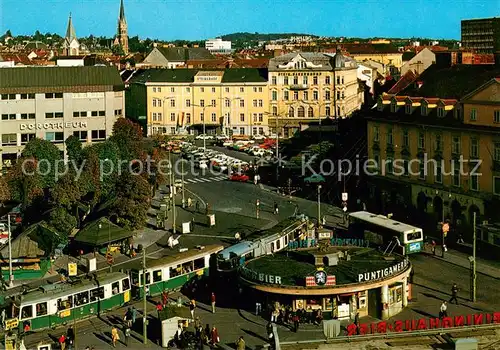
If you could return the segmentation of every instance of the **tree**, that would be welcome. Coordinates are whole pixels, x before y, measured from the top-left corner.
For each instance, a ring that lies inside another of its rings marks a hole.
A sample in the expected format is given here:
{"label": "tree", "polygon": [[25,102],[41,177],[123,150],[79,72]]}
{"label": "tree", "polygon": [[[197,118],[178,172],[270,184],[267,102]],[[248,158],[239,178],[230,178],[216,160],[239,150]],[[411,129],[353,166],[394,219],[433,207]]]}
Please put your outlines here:
{"label": "tree", "polygon": [[151,197],[151,190],[148,182],[143,175],[134,175],[128,172],[125,172],[120,176],[119,181],[120,185],[117,189],[117,194],[115,202],[113,206],[113,210],[120,218],[119,223],[131,229],[136,229],[144,227],[146,223],[148,210]]}
{"label": "tree", "polygon": [[43,181],[42,177],[37,170],[37,160],[32,157],[29,158],[21,157],[14,166],[7,176],[6,181],[8,183],[11,199],[22,203],[23,211],[37,199],[37,198],[42,197],[44,193],[43,188]]}
{"label": "tree", "polygon": [[60,167],[59,171],[62,172],[64,164],[59,149],[54,144],[49,141],[37,138],[34,138],[27,143],[22,153],[22,157],[27,158],[34,158],[37,162],[37,167],[36,172],[42,176],[42,188],[50,188],[56,181],[56,167]]}
{"label": "tree", "polygon": [[11,196],[9,188],[6,180],[4,176],[0,176],[0,206],[1,208],[2,204],[10,200],[11,198]]}
{"label": "tree", "polygon": [[123,49],[121,45],[113,45],[111,49],[111,50],[114,55],[123,56],[125,54]]}
{"label": "tree", "polygon": [[75,166],[79,166],[81,163],[83,155],[82,152],[82,144],[78,137],[71,135],[65,140],[67,155],[68,155],[68,159],[73,162]]}
{"label": "tree", "polygon": [[70,171],[59,179],[52,189],[50,190],[50,194],[51,200],[54,205],[60,206],[69,209],[76,205],[80,199],[82,195],[80,187],[78,185],[78,181],[76,178],[77,174],[73,171]]}
{"label": "tree", "polygon": [[77,223],[77,219],[73,215],[69,214],[67,210],[61,207],[57,207],[49,213],[49,225],[59,232],[64,234],[67,236],[70,234],[72,229],[76,227]]}
{"label": "tree", "polygon": [[120,158],[124,160],[131,161],[135,159],[145,159],[144,151],[141,149],[142,131],[139,125],[128,119],[120,118],[115,123],[113,126],[113,133],[109,140],[115,143],[118,147],[120,151]]}

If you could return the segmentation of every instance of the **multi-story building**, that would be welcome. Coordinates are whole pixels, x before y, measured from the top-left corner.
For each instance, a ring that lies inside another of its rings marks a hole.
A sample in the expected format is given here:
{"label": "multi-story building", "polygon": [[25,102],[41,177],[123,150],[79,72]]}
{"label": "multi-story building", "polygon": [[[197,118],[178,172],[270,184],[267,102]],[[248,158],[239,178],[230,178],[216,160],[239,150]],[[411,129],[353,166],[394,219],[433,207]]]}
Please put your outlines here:
{"label": "multi-story building", "polygon": [[494,17],[492,18],[461,20],[461,38],[462,48],[469,49],[476,51],[477,53],[492,54],[500,51],[500,17]]}
{"label": "multi-story building", "polygon": [[411,203],[422,212],[433,214],[438,221],[448,218],[458,225],[471,224],[474,211],[479,214],[479,218],[496,219],[500,202],[500,93],[500,79],[494,78],[463,97],[462,100],[388,95],[380,96],[376,110],[372,111],[368,119],[368,156],[376,166],[377,175],[370,177],[371,196],[385,198],[390,202],[401,203]]}
{"label": "multi-story building", "polygon": [[63,152],[65,139],[71,135],[77,136],[82,142],[87,143],[105,140],[111,133],[116,119],[125,115],[124,87],[118,71],[113,67],[55,67],[46,67],[4,68],[0,69],[0,132],[1,136],[0,167],[12,165],[21,153],[26,143],[34,137],[48,140],[56,144]]}
{"label": "multi-story building", "polygon": [[147,135],[161,134],[194,133],[212,133],[221,132],[227,134],[249,135],[268,134],[268,115],[269,107],[267,83],[267,69],[246,69],[209,70],[183,69],[170,70],[158,69],[150,69],[134,78],[130,83],[130,90],[127,96],[127,107],[128,115],[133,118],[147,120]]}
{"label": "multi-story building", "polygon": [[214,53],[227,54],[232,52],[232,47],[231,49],[232,44],[231,41],[225,41],[220,38],[215,38],[217,39],[210,39],[205,41],[205,48],[212,53]]}
{"label": "multi-story building", "polygon": [[287,137],[291,136],[304,125],[312,121],[317,122],[319,118],[331,117],[336,118],[346,118],[361,107],[363,95],[360,91],[357,76],[357,65],[354,60],[341,54],[309,53],[304,52],[287,54],[271,59],[269,63],[269,74],[268,89],[270,104],[270,111],[269,126],[271,130]]}

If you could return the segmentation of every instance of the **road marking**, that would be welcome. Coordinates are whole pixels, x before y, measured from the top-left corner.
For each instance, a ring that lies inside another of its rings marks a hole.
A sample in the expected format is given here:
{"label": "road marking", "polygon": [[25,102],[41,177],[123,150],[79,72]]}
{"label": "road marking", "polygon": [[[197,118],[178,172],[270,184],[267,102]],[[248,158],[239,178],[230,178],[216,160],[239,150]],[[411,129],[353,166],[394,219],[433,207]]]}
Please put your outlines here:
{"label": "road marking", "polygon": [[190,182],[191,183],[195,183],[198,181],[195,179],[187,179],[186,181]]}
{"label": "road marking", "polygon": [[199,178],[200,182],[210,182],[213,180],[206,178],[200,178],[200,180]]}

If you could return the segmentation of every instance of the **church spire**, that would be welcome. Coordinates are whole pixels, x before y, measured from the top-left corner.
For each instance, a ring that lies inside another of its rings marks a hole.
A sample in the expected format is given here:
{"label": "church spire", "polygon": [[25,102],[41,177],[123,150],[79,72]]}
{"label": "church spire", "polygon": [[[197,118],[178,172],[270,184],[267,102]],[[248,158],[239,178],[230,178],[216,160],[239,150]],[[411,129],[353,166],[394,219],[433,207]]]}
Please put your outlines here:
{"label": "church spire", "polygon": [[124,5],[123,0],[121,0],[120,9],[119,20],[125,22],[126,22],[124,7]]}
{"label": "church spire", "polygon": [[65,38],[70,42],[75,38],[76,38],[76,33],[72,23],[72,16],[70,11],[69,17],[67,29]]}

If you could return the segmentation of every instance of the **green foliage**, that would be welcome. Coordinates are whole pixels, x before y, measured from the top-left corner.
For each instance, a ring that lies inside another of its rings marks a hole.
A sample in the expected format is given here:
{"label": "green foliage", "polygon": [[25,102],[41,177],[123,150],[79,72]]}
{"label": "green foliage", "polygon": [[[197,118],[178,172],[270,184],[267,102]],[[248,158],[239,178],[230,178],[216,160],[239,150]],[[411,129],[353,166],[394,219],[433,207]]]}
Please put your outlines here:
{"label": "green foliage", "polygon": [[69,209],[76,205],[79,200],[80,200],[82,193],[79,182],[77,180],[77,174],[72,170],[67,173],[59,179],[54,187],[50,189],[50,193],[53,204],[59,206]]}
{"label": "green foliage", "polygon": [[67,236],[70,234],[72,229],[76,227],[77,223],[77,219],[73,215],[69,214],[67,210],[61,207],[57,207],[49,213],[49,225],[53,227],[58,233],[61,233]]}
{"label": "green foliage", "polygon": [[0,176],[0,203],[10,200],[11,196],[9,188],[5,177],[4,176]]}
{"label": "green foliage", "polygon": [[113,127],[113,134],[110,138],[110,141],[114,142],[118,147],[120,151],[119,154],[121,159],[129,161],[136,159],[144,159],[144,151],[141,147],[142,135],[141,127],[136,123],[128,119],[120,118],[115,123]]}
{"label": "green foliage", "polygon": [[122,46],[120,45],[113,45],[111,49],[111,50],[114,55],[123,56],[125,54]]}
{"label": "green foliage", "polygon": [[130,174],[129,172],[124,172],[119,179],[120,186],[117,190],[116,199],[112,210],[120,217],[119,224],[131,229],[137,229],[145,226],[147,218],[147,209],[148,211],[151,195],[151,189],[149,183],[143,176]]}
{"label": "green foliage", "polygon": [[72,135],[67,138],[65,142],[67,155],[69,160],[74,162],[75,165],[80,165],[82,160],[83,155],[82,152],[82,144],[78,137]]}
{"label": "green foliage", "polygon": [[[22,153],[22,158],[34,158],[37,162],[37,171],[41,176],[42,181],[41,185],[43,189],[53,186],[56,180],[56,167],[60,167],[62,171],[63,164],[60,152],[56,145],[55,145],[49,141],[37,138],[34,138],[27,143]],[[22,175],[26,177],[31,175]]]}
{"label": "green foliage", "polygon": [[16,163],[14,167],[8,173],[6,180],[9,186],[9,190],[12,200],[20,202],[25,209],[39,198],[43,196],[44,190],[42,176],[37,171],[37,159],[21,157]]}

